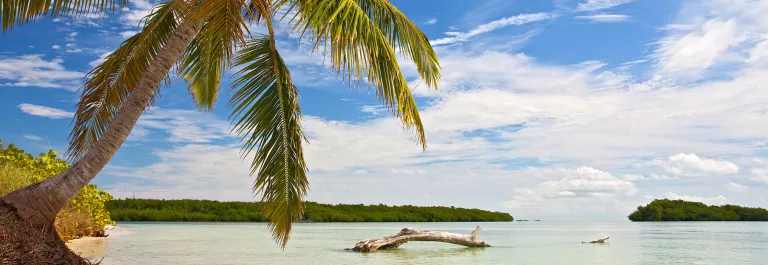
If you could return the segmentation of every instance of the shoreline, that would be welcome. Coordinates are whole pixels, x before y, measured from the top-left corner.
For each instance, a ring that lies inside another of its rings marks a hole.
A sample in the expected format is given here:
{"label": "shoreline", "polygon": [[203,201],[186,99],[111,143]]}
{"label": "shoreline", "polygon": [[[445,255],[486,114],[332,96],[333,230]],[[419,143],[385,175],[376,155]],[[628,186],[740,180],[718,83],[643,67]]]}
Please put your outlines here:
{"label": "shoreline", "polygon": [[106,235],[102,237],[93,237],[89,236],[72,239],[65,241],[65,245],[71,250],[81,257],[88,259],[96,259],[105,257],[108,251],[107,242],[108,238],[132,234],[132,232],[121,227],[117,226],[106,226],[104,234]]}

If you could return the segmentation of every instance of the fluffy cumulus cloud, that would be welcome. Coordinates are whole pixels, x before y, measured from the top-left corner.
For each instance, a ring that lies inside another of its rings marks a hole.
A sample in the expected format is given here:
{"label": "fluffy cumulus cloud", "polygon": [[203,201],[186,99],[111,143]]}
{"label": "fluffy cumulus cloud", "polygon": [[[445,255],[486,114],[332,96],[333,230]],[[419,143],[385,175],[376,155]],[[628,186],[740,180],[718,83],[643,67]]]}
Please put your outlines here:
{"label": "fluffy cumulus cloud", "polygon": [[610,173],[589,167],[581,167],[573,169],[558,168],[554,169],[528,169],[545,178],[561,177],[558,179],[542,182],[530,188],[515,188],[511,199],[504,202],[505,207],[525,215],[551,215],[564,211],[566,215],[570,215],[574,211],[586,210],[590,212],[607,208],[622,207],[621,203],[616,197],[635,194],[638,190],[632,182],[620,179]]}
{"label": "fluffy cumulus cloud", "polygon": [[707,174],[726,175],[731,174],[735,174],[739,172],[739,167],[735,164],[729,161],[703,158],[695,154],[687,154],[681,153],[669,157],[668,161],[662,163],[665,167],[666,171],[673,174],[684,175]]}

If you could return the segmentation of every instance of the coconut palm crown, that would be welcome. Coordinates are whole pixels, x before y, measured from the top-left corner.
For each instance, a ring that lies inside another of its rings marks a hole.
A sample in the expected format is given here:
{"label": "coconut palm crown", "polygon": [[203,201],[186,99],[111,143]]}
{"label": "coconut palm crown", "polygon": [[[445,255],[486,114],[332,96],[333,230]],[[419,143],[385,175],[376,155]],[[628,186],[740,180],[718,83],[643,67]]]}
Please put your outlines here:
{"label": "coconut palm crown", "polygon": [[[328,59],[333,70],[349,84],[374,90],[381,102],[413,132],[422,148],[426,148],[426,138],[414,98],[399,65],[398,54],[414,63],[422,81],[430,88],[437,88],[440,71],[438,60],[425,34],[392,4],[385,0],[173,0],[158,3],[142,22],[142,31],[126,40],[99,65],[87,74],[74,120],[67,154],[75,162],[70,169],[46,181],[23,188],[1,199],[19,210],[19,217],[33,223],[46,224],[71,197],[100,171],[123,143],[143,111],[153,104],[158,95],[157,90],[162,82],[171,83],[171,70],[185,81],[198,109],[205,112],[214,109],[224,73],[230,69],[236,69],[230,88],[233,92],[227,106],[231,111],[232,130],[241,137],[243,157],[253,157],[250,174],[255,175],[253,190],[264,203],[264,212],[275,240],[284,248],[289,238],[292,222],[299,220],[303,214],[303,200],[308,190],[307,167],[303,157],[303,144],[306,140],[301,127],[302,114],[298,103],[299,92],[276,44],[275,24],[282,23]],[[4,32],[43,17],[80,16],[85,14],[114,12],[126,5],[126,0],[0,0],[0,21]],[[249,31],[252,24],[265,27],[268,34],[256,34]],[[31,203],[30,196],[41,199]]]}

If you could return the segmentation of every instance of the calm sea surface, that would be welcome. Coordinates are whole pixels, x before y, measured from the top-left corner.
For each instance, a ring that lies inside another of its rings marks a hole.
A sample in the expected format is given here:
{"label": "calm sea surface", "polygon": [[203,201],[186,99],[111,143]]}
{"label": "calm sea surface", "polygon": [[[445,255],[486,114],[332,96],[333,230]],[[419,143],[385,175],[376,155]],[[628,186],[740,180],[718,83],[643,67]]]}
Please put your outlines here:
{"label": "calm sea surface", "polygon": [[[295,225],[291,240],[284,251],[274,244],[264,223],[144,223],[122,222],[117,224],[122,229],[108,238],[81,240],[69,246],[90,259],[103,259],[103,264],[380,264],[631,264],[768,264],[768,223],[717,222],[645,223],[616,222],[530,222],[490,223],[304,223]],[[478,224],[484,229],[478,236],[494,247],[482,249],[467,248],[443,243],[425,242],[410,242],[397,249],[364,254],[342,250],[361,240],[395,234],[403,227],[445,231],[468,234]],[[603,236],[611,236],[607,244],[583,244],[580,242],[597,239]]]}

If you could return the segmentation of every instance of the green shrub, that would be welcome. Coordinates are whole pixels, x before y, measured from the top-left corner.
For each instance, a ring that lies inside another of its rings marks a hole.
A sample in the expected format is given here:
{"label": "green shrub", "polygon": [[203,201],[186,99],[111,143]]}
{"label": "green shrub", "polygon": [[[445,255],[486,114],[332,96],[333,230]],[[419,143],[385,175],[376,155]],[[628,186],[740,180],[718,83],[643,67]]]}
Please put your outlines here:
{"label": "green shrub", "polygon": [[[98,189],[96,185],[89,184],[78,192],[76,196],[58,213],[55,223],[56,230],[61,238],[65,240],[83,236],[103,236],[105,225],[115,225],[105,207],[104,203],[113,197],[106,192]],[[65,161],[57,157],[58,153],[52,149],[45,153],[41,153],[37,158],[10,144],[5,148],[0,138],[0,197],[12,191],[42,180],[52,177],[68,168],[69,164]]]}

